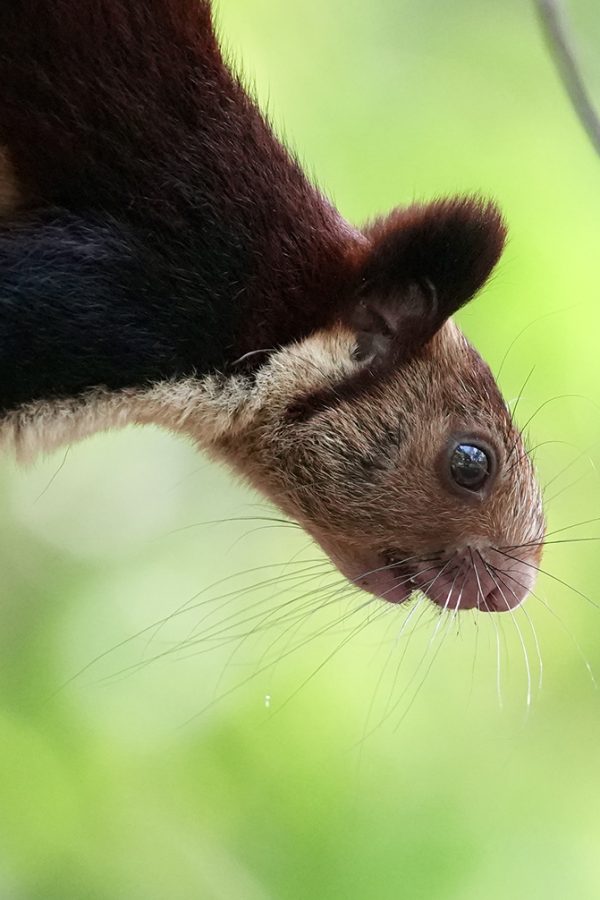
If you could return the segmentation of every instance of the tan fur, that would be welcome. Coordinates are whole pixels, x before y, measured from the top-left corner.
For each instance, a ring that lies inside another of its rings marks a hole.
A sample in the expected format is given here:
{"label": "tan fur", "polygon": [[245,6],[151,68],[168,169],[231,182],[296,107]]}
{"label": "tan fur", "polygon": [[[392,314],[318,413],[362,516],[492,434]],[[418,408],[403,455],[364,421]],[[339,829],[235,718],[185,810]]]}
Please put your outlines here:
{"label": "tan fur", "polygon": [[22,190],[19,184],[7,149],[0,146],[0,217],[8,216],[16,211],[22,203]]}
{"label": "tan fur", "polygon": [[[504,487],[510,496],[509,504],[521,503],[533,521],[526,537],[532,538],[539,527],[539,501],[532,466],[489,372],[455,325],[449,321],[438,333],[427,357],[417,358],[364,396],[343,401],[297,429],[281,427],[280,410],[300,384],[303,389],[324,381],[309,366],[309,344],[296,348],[294,366],[287,355],[280,361],[289,366],[287,379],[277,380],[284,392],[265,407],[272,421],[265,427],[246,431],[244,443],[229,452],[239,453],[238,464],[247,469],[252,480],[275,479],[278,493],[291,497],[293,506],[303,509],[308,521],[322,521],[329,532],[361,542],[370,523],[379,534],[385,530],[386,510],[375,500],[372,484],[356,475],[353,465],[360,460],[383,460],[394,452],[389,481],[382,485],[390,511],[389,540],[394,540],[399,510],[411,518],[413,535],[424,533],[426,543],[431,541],[433,522],[445,536],[456,531],[456,544],[465,533],[471,540],[475,527],[487,538],[491,530],[504,539],[522,539],[523,523],[517,519],[512,526],[502,503],[483,512],[476,507],[465,512],[463,503],[453,502],[439,489],[434,460],[449,431],[483,432],[505,457],[512,452],[519,461]],[[330,379],[350,365],[351,337],[337,339],[321,343],[330,362]],[[400,451],[389,443],[389,437],[402,418],[404,437]],[[398,466],[403,463],[418,472],[420,477],[407,480]],[[351,449],[350,462],[340,463],[340,451]],[[305,489],[297,483],[305,472]],[[472,529],[464,528],[471,519]],[[460,518],[453,522],[457,510]]]}
{"label": "tan fur", "polygon": [[172,431],[190,436],[202,448],[212,450],[220,456],[219,447],[233,445],[285,408],[291,397],[305,389],[317,389],[324,384],[335,384],[356,367],[349,357],[355,340],[351,333],[342,329],[334,332],[319,332],[299,344],[285,348],[273,355],[254,380],[244,376],[225,376],[217,374],[203,378],[160,383],[146,390],[133,389],[114,392],[98,389],[79,397],[29,404],[7,415],[0,426],[0,441],[5,448],[13,451],[21,462],[31,462],[39,454],[52,452],[61,446],[82,440],[100,431],[120,429],[131,424],[155,424]]}

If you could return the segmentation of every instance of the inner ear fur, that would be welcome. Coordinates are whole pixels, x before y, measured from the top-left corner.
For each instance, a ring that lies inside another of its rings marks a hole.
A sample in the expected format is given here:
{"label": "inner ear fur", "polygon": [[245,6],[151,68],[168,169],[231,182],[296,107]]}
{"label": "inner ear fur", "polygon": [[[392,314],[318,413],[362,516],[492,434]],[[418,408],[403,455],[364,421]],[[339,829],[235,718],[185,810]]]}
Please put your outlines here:
{"label": "inner ear fur", "polygon": [[350,313],[350,325],[358,332],[358,355],[376,357],[392,351],[397,356],[416,351],[431,338],[451,315],[473,297],[484,284],[502,253],[507,229],[495,203],[477,198],[465,197],[439,200],[426,205],[419,204],[396,210],[372,223],[365,232],[370,243],[360,269],[357,300]]}

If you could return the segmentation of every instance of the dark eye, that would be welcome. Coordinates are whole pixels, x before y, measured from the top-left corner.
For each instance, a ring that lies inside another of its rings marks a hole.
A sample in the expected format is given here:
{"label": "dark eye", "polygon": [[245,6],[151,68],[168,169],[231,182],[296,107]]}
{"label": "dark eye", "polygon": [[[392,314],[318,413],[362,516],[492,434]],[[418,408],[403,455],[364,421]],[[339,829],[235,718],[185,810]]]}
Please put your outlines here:
{"label": "dark eye", "polygon": [[480,447],[466,443],[462,443],[457,445],[450,458],[450,469],[451,475],[456,484],[469,490],[475,491],[481,488],[488,478],[491,471],[491,461],[487,453]]}

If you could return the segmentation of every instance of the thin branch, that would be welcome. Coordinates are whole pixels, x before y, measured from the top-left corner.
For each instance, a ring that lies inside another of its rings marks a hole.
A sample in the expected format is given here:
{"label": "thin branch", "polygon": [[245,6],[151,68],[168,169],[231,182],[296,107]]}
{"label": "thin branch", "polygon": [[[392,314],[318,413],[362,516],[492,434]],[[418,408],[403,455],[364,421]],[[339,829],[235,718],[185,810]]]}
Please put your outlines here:
{"label": "thin branch", "polygon": [[542,26],[547,44],[559,74],[573,106],[596,152],[600,155],[600,114],[592,102],[579,67],[574,41],[560,0],[534,0]]}

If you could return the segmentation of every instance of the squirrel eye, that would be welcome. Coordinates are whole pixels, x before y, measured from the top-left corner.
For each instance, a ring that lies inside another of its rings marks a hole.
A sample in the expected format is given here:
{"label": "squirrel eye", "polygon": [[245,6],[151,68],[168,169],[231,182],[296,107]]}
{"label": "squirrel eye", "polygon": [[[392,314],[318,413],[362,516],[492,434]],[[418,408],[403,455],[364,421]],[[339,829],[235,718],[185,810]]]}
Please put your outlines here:
{"label": "squirrel eye", "polygon": [[462,443],[457,445],[450,458],[450,469],[451,475],[456,484],[463,488],[473,491],[479,490],[487,480],[491,472],[491,461],[487,453],[480,447],[466,443]]}

